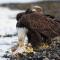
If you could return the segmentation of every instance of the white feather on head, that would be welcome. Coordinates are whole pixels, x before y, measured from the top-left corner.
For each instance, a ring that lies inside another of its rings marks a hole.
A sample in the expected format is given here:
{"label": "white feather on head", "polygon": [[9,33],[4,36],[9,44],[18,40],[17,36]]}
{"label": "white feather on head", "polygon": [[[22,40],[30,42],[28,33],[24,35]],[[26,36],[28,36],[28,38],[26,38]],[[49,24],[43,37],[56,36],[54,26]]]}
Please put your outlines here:
{"label": "white feather on head", "polygon": [[43,14],[43,8],[40,6],[32,6],[31,9],[33,12],[41,12],[39,13]]}

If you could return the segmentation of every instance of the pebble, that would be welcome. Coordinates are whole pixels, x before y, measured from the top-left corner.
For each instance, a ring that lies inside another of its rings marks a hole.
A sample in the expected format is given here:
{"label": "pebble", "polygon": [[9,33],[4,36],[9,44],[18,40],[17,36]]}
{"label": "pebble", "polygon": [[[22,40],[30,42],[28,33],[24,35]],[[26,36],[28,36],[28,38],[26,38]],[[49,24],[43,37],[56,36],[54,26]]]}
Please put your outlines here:
{"label": "pebble", "polygon": [[42,59],[45,60],[49,60],[49,58],[45,57],[47,58]]}

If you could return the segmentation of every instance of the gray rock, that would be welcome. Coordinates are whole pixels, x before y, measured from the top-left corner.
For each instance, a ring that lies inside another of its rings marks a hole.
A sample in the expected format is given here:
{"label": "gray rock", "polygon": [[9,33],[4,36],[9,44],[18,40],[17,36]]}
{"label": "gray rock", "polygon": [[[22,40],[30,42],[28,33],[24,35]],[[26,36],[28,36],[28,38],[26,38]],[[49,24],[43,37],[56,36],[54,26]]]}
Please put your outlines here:
{"label": "gray rock", "polygon": [[49,58],[45,57],[47,58],[42,59],[45,60],[49,60]]}

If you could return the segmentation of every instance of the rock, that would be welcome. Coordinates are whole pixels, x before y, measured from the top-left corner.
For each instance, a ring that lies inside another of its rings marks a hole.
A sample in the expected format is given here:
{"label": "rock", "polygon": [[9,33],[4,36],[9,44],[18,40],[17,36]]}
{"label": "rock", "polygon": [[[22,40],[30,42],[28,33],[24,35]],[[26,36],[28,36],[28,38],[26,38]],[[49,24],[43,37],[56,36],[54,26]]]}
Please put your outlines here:
{"label": "rock", "polygon": [[49,60],[49,58],[45,57],[47,58],[42,59],[45,60]]}

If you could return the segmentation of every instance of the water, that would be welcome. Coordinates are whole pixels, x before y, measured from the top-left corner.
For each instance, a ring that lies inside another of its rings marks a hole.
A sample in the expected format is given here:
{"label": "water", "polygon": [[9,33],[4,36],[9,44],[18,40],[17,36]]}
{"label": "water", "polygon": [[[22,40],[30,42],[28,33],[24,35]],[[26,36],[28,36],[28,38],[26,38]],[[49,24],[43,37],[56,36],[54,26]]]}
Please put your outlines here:
{"label": "water", "polygon": [[[8,60],[6,59],[1,57],[2,56],[3,56],[8,49],[9,51],[11,47],[17,43],[14,43],[18,41],[18,37],[17,36],[13,36],[15,33],[17,33],[16,26],[17,21],[16,20],[15,18],[17,13],[22,12],[21,10],[11,10],[8,8],[6,8],[0,7],[0,37],[1,35],[0,39],[0,60]],[[6,35],[6,34],[8,34],[13,35],[11,36],[13,37],[2,37]]]}
{"label": "water", "polygon": [[0,0],[0,3],[24,3],[33,2],[42,1],[44,0]]}

